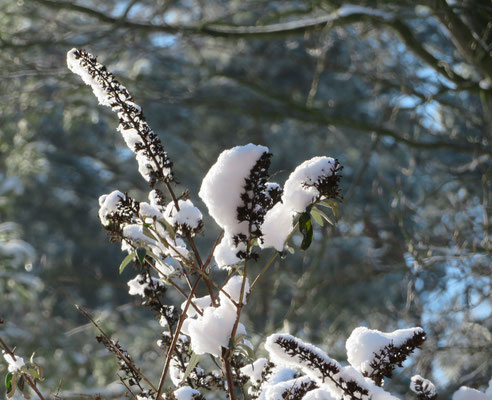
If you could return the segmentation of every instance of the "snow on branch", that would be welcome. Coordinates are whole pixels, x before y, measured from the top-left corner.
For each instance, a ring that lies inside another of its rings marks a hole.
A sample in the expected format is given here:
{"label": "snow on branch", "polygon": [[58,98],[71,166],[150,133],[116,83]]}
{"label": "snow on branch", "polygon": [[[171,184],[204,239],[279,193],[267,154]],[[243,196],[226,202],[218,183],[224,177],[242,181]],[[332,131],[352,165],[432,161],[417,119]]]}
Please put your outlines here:
{"label": "snow on branch", "polygon": [[268,171],[271,155],[267,147],[253,144],[242,146],[237,146],[231,149],[223,151],[203,179],[199,195],[206,205],[210,214],[216,222],[224,231],[224,236],[214,253],[215,259],[220,268],[237,264],[250,256],[247,243],[252,239],[261,236],[260,226],[263,222],[265,214],[280,197],[279,188],[267,184]]}
{"label": "snow on branch", "polygon": [[147,123],[141,108],[134,100],[126,88],[117,81],[113,74],[108,71],[104,65],[100,64],[95,56],[84,50],[79,50],[74,48],[67,53],[67,65],[70,70],[81,77],[85,83],[91,87],[100,104],[110,107],[117,113],[119,120],[118,130],[122,135],[127,145],[135,154],[138,164],[139,171],[152,187],[159,181],[167,183],[173,181],[172,163],[164,149],[160,140]]}
{"label": "snow on branch", "polygon": [[460,387],[458,391],[453,394],[452,400],[492,400],[492,378],[489,382],[488,387],[484,393],[478,390],[474,389],[464,386]]}
{"label": "snow on branch", "polygon": [[434,385],[431,381],[424,378],[419,375],[414,375],[411,379],[410,389],[417,394],[417,400],[435,400],[437,397],[437,393],[436,389]]}
{"label": "snow on branch", "polygon": [[313,378],[319,383],[321,387],[329,392],[336,398],[356,400],[367,400],[371,398],[374,400],[394,400],[398,399],[382,389],[363,376],[361,373],[351,366],[347,366],[343,367],[335,360],[326,355],[322,350],[311,344],[304,343],[299,339],[287,334],[274,334],[267,338],[265,346],[271,357],[274,362],[285,365],[302,369],[304,373]]}
{"label": "snow on branch", "polygon": [[365,376],[371,378],[378,386],[382,386],[384,377],[391,377],[393,371],[396,366],[400,366],[412,352],[423,344],[426,338],[425,333],[421,327],[405,329],[401,329],[390,333],[386,333],[364,327],[357,327],[352,333],[346,343],[347,355],[349,363]]}
{"label": "snow on branch", "polygon": [[341,199],[339,184],[341,177],[339,173],[342,168],[337,160],[330,157],[315,157],[304,162],[293,171],[285,183],[281,201],[277,203],[266,213],[261,229],[263,235],[260,241],[260,248],[274,247],[277,251],[283,251],[286,240],[293,229],[293,222],[294,218],[297,214],[305,212],[307,208],[317,201],[324,199]]}
{"label": "snow on branch", "polygon": [[265,344],[265,347],[269,353],[272,360],[277,363],[289,366],[301,368],[307,373],[313,376],[323,382],[327,379],[331,379],[336,374],[340,372],[341,368],[340,364],[335,360],[329,357],[320,349],[313,345],[305,343],[291,335],[287,334],[275,334],[268,337]]}
{"label": "snow on branch", "polygon": [[302,376],[304,377],[295,378],[291,380],[281,382],[274,385],[268,386],[266,388],[264,396],[265,396],[265,400],[294,400],[303,399],[306,394],[311,391],[319,387],[317,383],[307,376]]}

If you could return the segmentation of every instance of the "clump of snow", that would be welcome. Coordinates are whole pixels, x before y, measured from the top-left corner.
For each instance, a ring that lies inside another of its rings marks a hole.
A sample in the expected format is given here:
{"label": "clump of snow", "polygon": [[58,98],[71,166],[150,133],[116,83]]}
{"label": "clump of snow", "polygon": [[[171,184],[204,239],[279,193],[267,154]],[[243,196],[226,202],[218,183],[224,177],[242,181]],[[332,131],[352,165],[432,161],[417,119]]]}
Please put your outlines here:
{"label": "clump of snow", "polygon": [[234,235],[243,234],[248,235],[248,225],[246,221],[239,222],[237,218],[238,209],[242,204],[241,196],[245,186],[245,180],[249,175],[251,170],[263,154],[269,151],[267,147],[253,144],[239,146],[223,151],[203,179],[199,195],[206,205],[210,214],[216,222],[224,231],[224,236],[214,253],[217,264],[221,267],[237,264],[241,261],[236,255],[238,251],[244,251],[244,248],[235,245],[233,239]]}
{"label": "clump of snow", "polygon": [[178,387],[183,379],[184,375],[184,373],[182,370],[180,363],[176,358],[172,358],[170,364],[169,375],[175,387]]}
{"label": "clump of snow", "polygon": [[293,171],[284,185],[284,190],[281,199],[281,203],[278,203],[266,213],[264,222],[261,227],[263,235],[259,245],[262,248],[274,247],[277,251],[282,251],[288,237],[292,230],[293,219],[297,213],[301,213],[305,211],[307,207],[319,198],[321,194],[315,186],[322,178],[332,176],[335,168],[335,160],[330,157],[315,157],[304,162]]}
{"label": "clump of snow", "polygon": [[156,244],[155,240],[147,236],[144,232],[144,226],[137,224],[130,224],[123,227],[123,236],[127,239],[135,243],[148,244]]}
{"label": "clump of snow", "polygon": [[83,50],[79,50],[74,48],[67,53],[67,65],[70,70],[81,77],[85,83],[91,87],[100,104],[110,107],[118,114],[119,122],[118,130],[128,146],[135,155],[137,160],[139,172],[152,186],[160,177],[167,181],[172,180],[171,163],[159,139],[150,128],[144,117],[140,106],[136,104],[127,89],[117,81],[113,75],[91,54]]}
{"label": "clump of snow", "polygon": [[[243,277],[236,275],[229,279],[229,281],[222,287],[223,291],[229,294],[230,298],[237,303],[239,303],[241,295],[241,290],[243,282]],[[242,301],[243,304],[246,304],[246,296],[249,292],[250,288],[248,278],[245,278],[245,283],[243,296]],[[230,299],[221,291],[219,297],[222,303],[229,302],[230,304]]]}
{"label": "clump of snow", "polygon": [[[396,400],[398,399],[377,386],[369,379],[364,377],[361,373],[351,366],[342,367],[337,361],[329,357],[320,349],[312,344],[306,343],[288,334],[275,334],[268,337],[265,346],[270,355],[271,359],[276,363],[298,368],[321,384],[328,385],[330,392],[335,393],[337,398],[341,398],[345,394],[339,385],[335,385],[333,381],[355,382],[361,388],[368,391],[370,396],[374,400]],[[332,379],[326,379],[327,373]]]}
{"label": "clump of snow", "polygon": [[81,59],[76,57],[78,51],[75,47],[67,53],[67,65],[70,70],[74,73],[80,76],[86,85],[90,86],[99,102],[102,105],[111,106],[111,102],[107,94],[99,82],[89,74],[86,68],[81,65]]}
{"label": "clump of snow", "polygon": [[176,204],[172,201],[167,206],[164,214],[168,223],[176,228],[178,234],[182,235],[188,232],[196,231],[199,227],[203,217],[202,214],[198,208],[194,206],[190,199],[178,201],[179,211],[176,208]]}
{"label": "clump of snow", "polygon": [[[195,304],[198,308],[203,309],[208,307],[211,306],[211,299],[209,295],[208,295],[201,297],[197,298],[193,298],[193,304]],[[187,312],[187,316],[192,317],[198,315],[197,311],[196,311],[195,307],[194,307],[190,305],[188,308]],[[183,311],[187,303],[186,299],[181,305],[181,310]]]}
{"label": "clump of snow", "polygon": [[[399,400],[398,398],[385,391],[383,388],[376,385],[374,383],[371,379],[364,377],[361,373],[351,366],[350,365],[341,368],[340,372],[334,376],[334,380],[342,380],[345,382],[351,381],[356,382],[359,387],[368,391],[369,397],[373,400]],[[326,382],[330,387],[330,392],[337,393],[341,397],[344,392],[341,389],[330,382]]]}
{"label": "clump of snow", "polygon": [[265,387],[264,392],[264,396],[265,400],[283,400],[284,398],[283,394],[286,392],[293,393],[298,389],[304,385],[308,385],[312,380],[306,376],[301,377],[278,383],[274,385],[269,385]]}
{"label": "clump of snow", "polygon": [[150,204],[145,202],[141,202],[140,205],[139,213],[142,218],[143,221],[147,223],[152,223],[154,219],[157,220],[163,220],[164,218],[163,214],[157,208]]}
{"label": "clump of snow", "polygon": [[[265,348],[269,353],[271,359],[275,363],[291,367],[300,368],[306,373],[318,379],[323,378],[320,374],[320,371],[315,370],[310,367],[308,362],[304,356],[306,354],[310,354],[314,356],[322,363],[333,365],[338,370],[342,369],[337,361],[331,358],[319,348],[309,343],[305,343],[299,339],[289,334],[284,333],[269,335],[266,341]],[[295,348],[295,350],[289,355],[281,344],[281,343],[288,342],[290,348]]]}
{"label": "clump of snow", "polygon": [[490,400],[490,397],[489,397],[485,394],[475,389],[470,388],[468,387],[462,386],[459,390],[454,393],[452,397],[452,400]]}
{"label": "clump of snow", "polygon": [[263,235],[260,241],[260,247],[263,248],[273,247],[278,251],[283,251],[285,243],[289,234],[293,228],[293,219],[295,214],[288,206],[283,203],[279,202],[271,209],[266,213],[264,221],[261,228]]}
{"label": "clump of snow", "polygon": [[[129,287],[129,295],[139,295],[143,297],[145,296],[145,290],[150,289],[150,283],[145,276],[138,274],[134,279],[130,280],[127,284]],[[152,281],[155,287],[160,287],[164,285],[159,279],[152,277]]]}
{"label": "clump of snow", "polygon": [[[194,318],[189,317],[185,320],[181,331],[191,337],[191,347],[196,354],[203,354],[208,353],[218,357],[221,355],[222,349],[228,347],[232,331],[237,315],[237,310],[235,305],[222,293],[220,295],[221,304],[217,307],[208,307],[204,308],[203,315],[198,315]],[[230,294],[232,299],[239,302],[240,287],[237,277],[242,282],[242,278],[237,276],[232,278],[224,287],[225,291]],[[246,335],[246,331],[243,324],[239,323],[237,328],[236,335]],[[250,288],[247,280],[245,289]]]}
{"label": "clump of snow", "polygon": [[423,333],[423,329],[419,327],[398,330],[388,333],[381,332],[377,330],[372,330],[365,327],[359,327],[354,330],[346,341],[347,357],[350,364],[359,371],[368,374],[372,373],[372,368],[370,364],[376,354],[378,354],[385,347],[392,344],[396,347],[400,347],[408,340],[418,333]]}
{"label": "clump of snow", "polygon": [[333,396],[331,392],[323,388],[319,388],[308,392],[303,398],[303,400],[336,400],[338,399],[334,396]]}
{"label": "clump of snow", "polygon": [[418,394],[425,393],[427,397],[432,397],[437,396],[437,392],[435,386],[431,381],[424,378],[419,375],[416,375],[411,378],[410,388],[414,393]]}
{"label": "clump of snow", "polygon": [[243,242],[236,244],[234,241],[233,236],[225,233],[220,243],[216,247],[214,251],[214,257],[216,262],[219,267],[226,268],[229,266],[234,265],[242,261],[237,257],[237,253],[241,251],[246,251],[246,246]]}
{"label": "clump of snow", "polygon": [[492,379],[491,379],[488,384],[489,385],[485,393],[488,398],[491,399],[492,399]]}
{"label": "clump of snow", "polygon": [[258,400],[266,400],[267,387],[275,385],[279,383],[291,380],[299,376],[299,375],[296,369],[277,366],[275,366],[273,370],[271,375],[267,379],[265,383],[261,386],[262,390]]}
{"label": "clump of snow", "polygon": [[17,372],[21,370],[21,368],[25,366],[25,363],[22,357],[15,355],[15,361],[13,356],[8,353],[4,352],[3,355],[4,358],[8,364],[8,371],[12,373],[13,373]]}
{"label": "clump of snow", "polygon": [[181,388],[175,391],[174,390],[174,395],[176,398],[176,400],[193,400],[196,396],[200,396],[200,392],[188,386],[185,386]]}
{"label": "clump of snow", "polygon": [[101,222],[103,226],[107,226],[109,223],[108,216],[118,210],[118,206],[119,202],[125,199],[125,195],[121,192],[116,190],[109,194],[105,194],[99,197],[98,203],[100,207],[98,215]]}
{"label": "clump of snow", "polygon": [[163,200],[157,190],[154,189],[149,192],[148,197],[150,204],[161,212],[164,213],[165,209],[163,204],[161,204],[162,200]]}
{"label": "clump of snow", "polygon": [[255,383],[261,381],[263,369],[267,363],[267,359],[265,358],[260,358],[250,364],[248,364],[240,369],[241,372],[245,375],[249,377],[252,383]]}

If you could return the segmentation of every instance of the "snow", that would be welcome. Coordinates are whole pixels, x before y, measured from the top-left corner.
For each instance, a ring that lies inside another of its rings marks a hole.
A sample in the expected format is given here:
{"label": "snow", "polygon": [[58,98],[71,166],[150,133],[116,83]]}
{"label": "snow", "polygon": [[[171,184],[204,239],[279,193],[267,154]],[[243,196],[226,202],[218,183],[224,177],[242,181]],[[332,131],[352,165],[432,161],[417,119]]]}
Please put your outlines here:
{"label": "snow", "polygon": [[129,224],[123,227],[123,236],[128,239],[135,243],[150,244],[156,244],[155,240],[148,237],[143,231],[144,227],[138,224]]}
{"label": "snow", "polygon": [[308,362],[303,358],[296,354],[292,355],[287,354],[283,348],[276,342],[280,339],[288,340],[290,342],[294,342],[297,346],[297,347],[305,352],[307,351],[313,354],[323,362],[334,365],[337,369],[341,370],[341,367],[337,361],[329,357],[319,348],[311,344],[302,342],[302,341],[289,334],[284,333],[269,335],[264,346],[269,353],[271,360],[278,364],[292,367],[301,368],[304,372],[317,379],[322,379],[319,370],[308,368]]}
{"label": "snow", "polygon": [[333,175],[333,170],[335,166],[335,160],[330,157],[316,157],[307,160],[300,165],[291,173],[284,186],[284,190],[281,199],[282,203],[278,203],[270,210],[266,213],[264,222],[261,227],[263,235],[260,245],[261,248],[267,248],[272,247],[281,252],[292,229],[293,218],[297,213],[301,213],[319,197],[320,193],[314,184],[318,182],[320,178]]}
{"label": "snow", "polygon": [[289,207],[284,204],[279,202],[270,210],[266,213],[264,221],[261,228],[263,235],[260,241],[260,247],[263,248],[273,247],[278,251],[283,251],[286,240],[293,227],[293,220],[295,213],[289,209]]}
{"label": "snow", "polygon": [[163,214],[157,208],[150,204],[145,202],[141,202],[140,204],[140,208],[139,213],[142,218],[144,222],[151,223],[152,223],[154,219],[157,220],[163,220],[164,218]]}
{"label": "snow", "polygon": [[184,373],[180,367],[180,365],[179,361],[174,358],[172,358],[170,364],[170,366],[169,375],[175,387],[178,387],[183,379],[184,375]]}
{"label": "snow", "polygon": [[488,384],[489,385],[485,393],[488,398],[488,399],[492,399],[492,379],[491,379]]}
{"label": "snow", "polygon": [[269,385],[265,387],[264,392],[265,400],[282,400],[285,398],[281,395],[286,392],[292,391],[299,387],[303,384],[309,384],[312,380],[306,376],[296,378],[286,381],[278,383],[274,385]]}
{"label": "snow", "polygon": [[373,371],[369,364],[374,358],[374,354],[379,352],[386,346],[392,344],[398,348],[405,342],[413,337],[417,333],[422,333],[423,329],[419,327],[398,330],[388,333],[381,332],[377,330],[372,330],[365,327],[359,327],[354,330],[346,341],[347,357],[350,364],[359,371],[365,373],[369,374]]}
{"label": "snow", "polygon": [[[145,276],[138,274],[134,279],[130,280],[127,284],[129,287],[129,295],[139,295],[145,298],[145,290],[150,288],[149,283]],[[152,281],[156,287],[162,286],[163,284],[159,279],[152,277]]]}
{"label": "snow", "polygon": [[235,308],[229,304],[225,304],[218,307],[207,307],[204,311],[202,316],[199,316],[195,319],[187,318],[187,326],[183,325],[182,331],[190,336],[191,340],[191,346],[194,352],[199,355],[208,353],[220,358],[222,347],[227,348],[236,316],[236,312]]}
{"label": "snow", "polygon": [[165,210],[164,215],[168,223],[172,225],[178,227],[177,232],[178,234],[183,235],[187,227],[192,230],[196,230],[198,228],[203,217],[202,214],[198,208],[194,206],[190,199],[185,200],[178,200],[179,211],[177,210],[174,202],[173,201],[168,204]]}
{"label": "snow", "polygon": [[[436,388],[432,382],[424,378],[419,375],[416,375],[411,378],[410,388],[413,392],[418,394],[421,393],[426,393],[430,397],[436,396],[437,394]],[[417,382],[419,382],[422,388],[421,390],[417,390]]]}
{"label": "snow", "polygon": [[303,400],[337,400],[337,398],[333,396],[330,392],[322,388],[318,388],[308,392],[303,398]]}
{"label": "snow", "polygon": [[[193,298],[193,302],[198,308],[203,309],[208,307],[211,306],[211,299],[209,295],[197,298]],[[187,311],[187,316],[192,317],[197,316],[198,314],[195,308],[190,304]],[[181,305],[181,310],[183,311],[187,303],[186,299]]]}
{"label": "snow", "polygon": [[273,370],[271,375],[267,378],[266,382],[262,386],[262,391],[257,400],[266,400],[267,387],[273,386],[279,383],[291,380],[299,376],[298,372],[295,369],[278,366],[275,366]]}
{"label": "snow", "polygon": [[[337,398],[341,397],[343,393],[340,388],[334,385],[331,380],[326,379],[318,368],[313,367],[312,362],[305,357],[305,353],[311,353],[313,359],[318,359],[320,363],[331,364],[330,370],[337,370],[338,372],[334,373],[330,373],[334,380],[338,380],[342,379],[346,382],[351,381],[355,381],[360,387],[369,391],[370,397],[374,400],[396,400],[398,399],[376,385],[368,378],[364,378],[361,373],[351,366],[342,367],[336,360],[332,359],[328,356],[320,349],[312,344],[306,343],[288,334],[275,334],[268,337],[265,346],[271,358],[275,363],[285,365],[292,367],[301,368],[306,374],[322,384],[328,385],[330,392],[335,393]],[[291,347],[299,349],[292,355],[288,354],[277,342],[280,339],[295,343]]]}
{"label": "snow", "polygon": [[174,390],[174,395],[176,398],[176,400],[193,400],[194,396],[200,395],[200,392],[188,386],[185,386],[181,388],[175,391]]}
{"label": "snow", "polygon": [[[82,50],[78,50],[74,48],[67,53],[67,65],[70,70],[81,77],[85,83],[91,87],[100,104],[111,107],[113,111],[117,113],[120,122],[117,130],[121,133],[126,144],[135,154],[140,174],[149,182],[160,176],[167,178],[172,176],[167,155],[160,146],[160,142],[148,125],[143,116],[141,107],[135,103],[126,88],[118,82],[110,72],[101,64],[97,62],[94,56]],[[151,154],[146,155],[149,150]]]}
{"label": "snow", "polygon": [[[203,315],[196,315],[196,318],[189,317],[185,320],[181,331],[191,337],[191,347],[196,354],[203,354],[208,353],[220,358],[222,351],[222,347],[228,348],[233,326],[237,316],[237,310],[234,304],[222,293],[219,296],[221,303],[219,307],[206,307],[203,311]],[[238,302],[239,300],[242,281],[242,277],[236,275],[222,288],[231,295],[231,298]],[[236,335],[246,335],[246,331],[243,325],[239,323],[237,328]],[[245,294],[249,289],[249,285],[246,279],[245,290]],[[245,298],[243,302],[245,305]]]}
{"label": "snow", "polygon": [[237,218],[237,210],[243,203],[240,197],[244,190],[245,180],[249,175],[251,170],[261,156],[269,151],[266,146],[250,144],[223,151],[203,179],[199,195],[207,207],[210,214],[216,222],[224,231],[224,236],[214,254],[217,264],[221,267],[237,264],[241,260],[235,255],[241,249],[236,247],[232,241],[233,236],[240,233],[248,234],[248,225],[247,221],[239,222]]}
{"label": "snow", "polygon": [[99,197],[99,200],[98,200],[100,207],[98,215],[103,226],[108,226],[109,222],[107,218],[109,214],[116,212],[118,209],[118,203],[126,197],[121,191],[115,190],[109,194],[105,194]]}
{"label": "snow", "polygon": [[162,213],[164,213],[164,209],[162,205],[160,205],[161,199],[157,191],[154,189],[149,192],[148,197],[150,204],[151,205],[157,209]]}
{"label": "snow", "polygon": [[[229,281],[224,285],[222,289],[237,303],[239,303],[241,294],[241,290],[243,281],[243,276],[236,275],[229,279]],[[246,296],[250,289],[248,277],[247,279],[246,277],[244,291],[242,300],[242,304],[246,304]],[[221,291],[219,295],[222,304],[228,302],[232,305],[230,299]]]}
{"label": "snow", "polygon": [[[342,379],[346,382],[351,381],[355,381],[361,388],[366,389],[369,393],[368,397],[372,400],[399,400],[398,398],[385,391],[384,389],[374,384],[372,380],[364,377],[361,373],[351,366],[346,366],[341,368],[338,374],[334,375],[334,379],[337,380]],[[336,396],[340,398],[344,392],[329,381],[325,383],[330,386],[330,391],[334,393],[338,393],[340,397]]]}
{"label": "snow", "polygon": [[70,70],[81,77],[85,84],[91,87],[96,97],[101,105],[111,106],[111,102],[107,94],[99,82],[95,79],[88,73],[86,68],[81,65],[81,58],[77,59],[75,55],[78,51],[75,47],[67,53],[67,65]]}
{"label": "snow", "polygon": [[463,386],[460,389],[454,393],[452,397],[452,400],[490,400],[490,397],[489,397],[485,394],[477,390]]}
{"label": "snow", "polygon": [[218,266],[223,268],[228,266],[235,265],[241,261],[237,256],[238,251],[246,251],[246,246],[244,243],[240,243],[236,246],[231,235],[224,233],[224,236],[221,241],[216,247],[214,251],[214,257],[216,262]]}
{"label": "snow", "polygon": [[262,375],[263,370],[267,362],[267,358],[260,358],[250,364],[248,364],[240,369],[240,370],[244,375],[248,376],[253,384],[257,382],[261,381]]}
{"label": "snow", "polygon": [[119,125],[117,129],[121,134],[128,148],[133,152],[135,152],[136,145],[139,144],[143,144],[143,141],[139,134],[137,130],[133,128],[126,129],[121,125]]}
{"label": "snow", "polygon": [[4,358],[8,364],[8,371],[12,373],[13,373],[17,372],[21,370],[21,368],[25,366],[25,363],[22,357],[15,355],[15,361],[14,358],[8,353],[3,352],[3,356]]}

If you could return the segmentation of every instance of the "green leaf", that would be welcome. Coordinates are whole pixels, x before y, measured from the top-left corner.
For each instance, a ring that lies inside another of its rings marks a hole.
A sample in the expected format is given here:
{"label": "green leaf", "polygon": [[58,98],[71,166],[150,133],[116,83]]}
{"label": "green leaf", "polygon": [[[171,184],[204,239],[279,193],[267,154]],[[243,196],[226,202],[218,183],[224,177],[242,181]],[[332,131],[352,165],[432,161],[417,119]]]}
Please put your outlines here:
{"label": "green leaf", "polygon": [[187,367],[182,380],[181,383],[181,384],[186,380],[193,370],[198,363],[200,356],[194,353],[192,353]]}
{"label": "green leaf", "polygon": [[139,264],[143,264],[145,259],[146,253],[147,253],[145,248],[138,248],[136,251],[136,253],[138,260],[141,263]]}
{"label": "green leaf", "polygon": [[[18,375],[16,374],[8,373],[6,377],[7,398],[9,398],[13,397],[16,391],[17,387],[17,385]],[[7,385],[7,381],[8,379],[8,383]]]}
{"label": "green leaf", "polygon": [[10,372],[6,375],[5,380],[5,384],[7,393],[11,391],[12,387],[11,381],[12,382],[13,373],[11,372]]}
{"label": "green leaf", "polygon": [[160,223],[164,225],[166,230],[167,230],[173,240],[175,239],[175,235],[176,235],[174,228],[167,220],[163,219],[164,220],[159,220]]}
{"label": "green leaf", "polygon": [[311,216],[320,226],[324,226],[323,218],[322,218],[320,213],[318,209],[314,207],[313,207],[310,214],[311,214]]}
{"label": "green leaf", "polygon": [[303,236],[303,240],[300,246],[301,250],[307,250],[310,246],[312,242],[313,238],[313,229],[311,217],[309,213],[306,212],[300,215],[299,222],[299,229]]}
{"label": "green leaf", "polygon": [[334,222],[323,212],[324,211],[318,210],[318,212],[322,218],[324,218],[329,224],[334,225]]}
{"label": "green leaf", "polygon": [[119,267],[119,274],[123,274],[122,273],[128,264],[133,260],[136,255],[136,253],[134,252],[129,254],[124,258]]}
{"label": "green leaf", "polygon": [[332,199],[327,199],[320,201],[318,204],[324,207],[330,208],[331,209],[336,221],[338,221],[338,210],[339,204],[336,200]]}

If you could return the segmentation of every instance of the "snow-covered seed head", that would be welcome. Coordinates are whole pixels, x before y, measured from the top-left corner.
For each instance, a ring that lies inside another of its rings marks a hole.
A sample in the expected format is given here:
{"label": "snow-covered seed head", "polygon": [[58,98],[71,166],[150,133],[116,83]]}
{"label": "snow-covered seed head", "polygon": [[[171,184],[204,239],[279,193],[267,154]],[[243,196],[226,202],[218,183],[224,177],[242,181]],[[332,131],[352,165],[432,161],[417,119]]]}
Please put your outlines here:
{"label": "snow-covered seed head", "polygon": [[273,203],[272,199],[278,200],[278,196],[268,196],[267,178],[271,154],[266,146],[249,144],[223,151],[203,179],[199,195],[206,205],[210,214],[214,219],[224,230],[224,236],[214,253],[217,264],[222,267],[236,264],[248,256],[246,243],[251,239],[260,235],[260,227],[266,212]]}
{"label": "snow-covered seed head", "polygon": [[377,330],[372,330],[365,327],[359,327],[355,329],[347,340],[346,345],[348,361],[351,365],[365,376],[371,378],[377,385],[382,386],[384,377],[391,377],[394,368],[404,362],[405,360],[414,350],[422,345],[426,338],[424,330],[419,327],[398,330],[388,333],[381,332]]}
{"label": "snow-covered seed head", "polygon": [[431,381],[424,378],[419,375],[416,375],[411,378],[410,388],[413,392],[417,394],[419,400],[435,400],[437,397],[437,392],[435,386]]}
{"label": "snow-covered seed head", "polygon": [[203,218],[202,214],[198,208],[194,206],[190,199],[185,200],[179,200],[178,203],[179,210],[178,210],[174,201],[170,202],[167,206],[164,213],[165,218],[169,224],[173,226],[177,234],[184,236],[190,235],[193,236],[200,231],[203,226],[202,218]]}
{"label": "snow-covered seed head", "polygon": [[168,183],[174,180],[172,172],[172,163],[164,149],[160,140],[147,123],[140,106],[136,104],[127,89],[117,81],[113,74],[108,71],[105,66],[97,62],[97,58],[93,55],[84,50],[79,50],[74,48],[67,53],[67,64],[69,69],[81,77],[85,83],[91,87],[100,104],[111,107],[114,112],[118,114],[119,122],[118,129],[130,150],[135,153],[139,171],[152,187],[159,181]]}
{"label": "snow-covered seed head", "polygon": [[104,228],[109,232],[112,241],[121,241],[124,227],[130,224],[134,224],[138,216],[140,208],[140,203],[139,203],[125,193],[116,190],[108,194],[102,195],[99,199],[99,203],[100,207],[99,212],[99,217]]}
{"label": "snow-covered seed head", "polygon": [[301,164],[291,173],[284,186],[283,193],[281,196],[281,201],[276,203],[266,214],[261,229],[263,235],[260,241],[260,247],[264,248],[273,247],[279,251],[283,251],[287,239],[293,228],[293,221],[296,215],[306,212],[310,206],[320,200],[329,199],[341,199],[339,184],[341,177],[339,173],[342,168],[337,160],[331,157],[316,157],[305,161]]}

